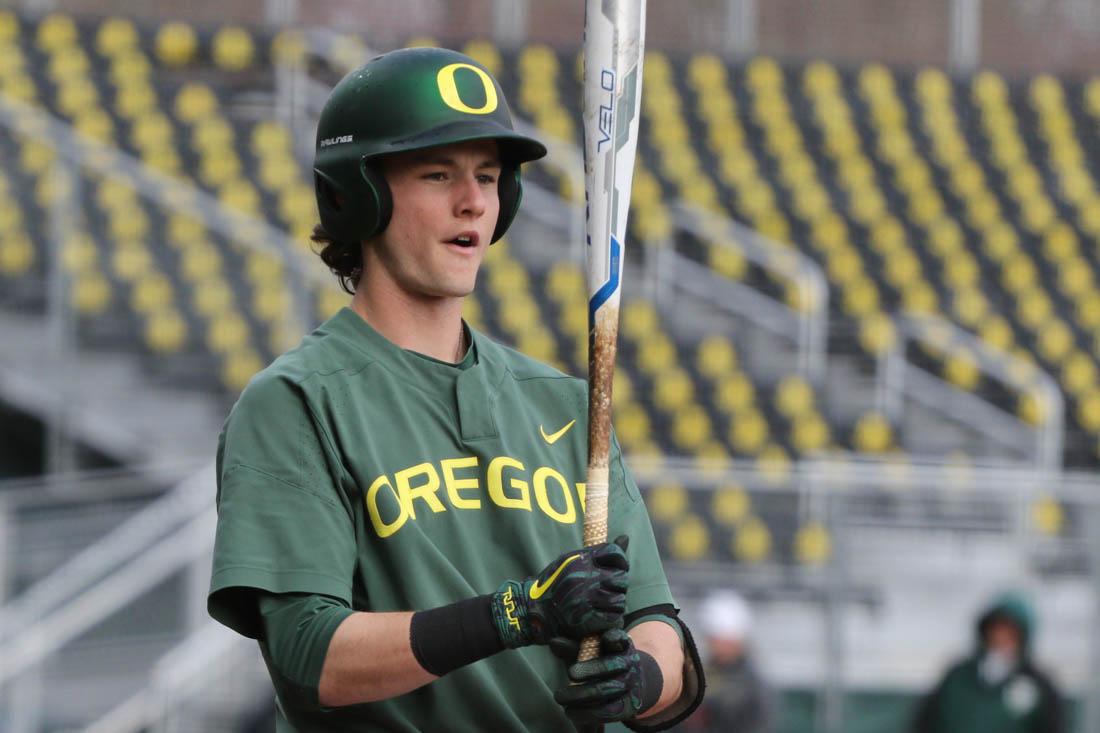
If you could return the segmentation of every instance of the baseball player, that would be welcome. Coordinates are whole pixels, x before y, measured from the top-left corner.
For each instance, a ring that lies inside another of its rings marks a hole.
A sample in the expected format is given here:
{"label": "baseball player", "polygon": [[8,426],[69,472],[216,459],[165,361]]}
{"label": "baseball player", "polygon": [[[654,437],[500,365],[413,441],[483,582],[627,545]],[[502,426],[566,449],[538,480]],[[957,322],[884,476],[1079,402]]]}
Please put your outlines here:
{"label": "baseball player", "polygon": [[[319,120],[314,175],[321,223],[314,234],[322,257],[352,295],[352,302],[250,381],[227,419],[218,447],[218,524],[208,608],[214,619],[258,641],[275,687],[279,731],[569,731],[575,725],[624,724],[636,730],[661,730],[688,716],[701,697],[703,684],[696,650],[670,595],[644,504],[615,443],[611,460],[610,534],[616,541],[582,549],[586,439],[586,385],[470,330],[459,315],[489,245],[505,234],[521,202],[520,164],[544,156],[545,146],[514,131],[503,92],[488,71],[467,56],[443,49],[406,49],[379,56],[345,77],[333,90]],[[600,657],[575,664],[579,638],[600,635]]]}

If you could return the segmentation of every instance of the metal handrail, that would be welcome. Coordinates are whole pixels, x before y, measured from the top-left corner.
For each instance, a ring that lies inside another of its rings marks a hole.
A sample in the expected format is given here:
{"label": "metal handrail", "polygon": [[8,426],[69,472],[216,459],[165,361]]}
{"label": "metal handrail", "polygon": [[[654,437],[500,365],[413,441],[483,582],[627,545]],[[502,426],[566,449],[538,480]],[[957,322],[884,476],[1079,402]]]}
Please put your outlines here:
{"label": "metal handrail", "polygon": [[216,513],[211,501],[210,506],[181,527],[139,553],[98,583],[88,588],[65,603],[51,609],[46,616],[20,629],[18,635],[6,641],[0,649],[0,687],[27,670],[35,667],[62,646],[115,613],[158,582],[207,555],[213,547]]}
{"label": "metal handrail", "polygon": [[242,662],[256,650],[253,642],[240,636],[213,620],[209,621],[159,658],[152,669],[147,683],[132,695],[100,718],[83,729],[83,733],[140,733],[155,728],[192,696],[197,685],[210,682],[210,670],[224,670],[236,662]]}
{"label": "metal handrail", "polygon": [[[876,372],[876,401],[880,410],[893,421],[901,416],[903,396],[909,396],[963,424],[970,426],[1008,447],[1031,456],[1038,468],[1053,472],[1061,468],[1063,459],[1065,405],[1063,394],[1056,379],[1038,366],[1015,355],[997,348],[950,322],[936,316],[907,314],[894,316],[896,338],[893,346],[880,357]],[[982,373],[1034,398],[1042,406],[1039,423],[1033,426],[978,396],[952,386],[908,361],[906,357],[907,347],[910,342],[922,343],[941,350],[948,344],[963,348],[974,357],[974,365]]]}
{"label": "metal handrail", "polygon": [[[820,384],[825,374],[828,319],[828,289],[826,277],[817,263],[793,247],[776,242],[726,216],[680,201],[673,206],[674,220],[678,227],[711,244],[736,249],[744,258],[781,279],[790,283],[798,290],[801,308],[795,310],[784,302],[764,295],[752,288],[718,276],[707,268],[713,277],[728,284],[726,290],[734,297],[752,306],[743,310],[743,315],[776,334],[790,338],[798,344],[798,370],[814,384]],[[703,296],[714,293],[708,288],[691,288]],[[679,279],[673,274],[667,274],[673,281]]]}
{"label": "metal handrail", "polygon": [[78,595],[96,589],[96,584],[154,544],[174,529],[211,508],[214,500],[214,467],[210,465],[181,482],[166,494],[125,521],[109,534],[92,544],[0,609],[0,673],[0,684],[5,678],[3,667],[12,657],[8,657],[8,647],[32,628],[63,606],[70,607]]}

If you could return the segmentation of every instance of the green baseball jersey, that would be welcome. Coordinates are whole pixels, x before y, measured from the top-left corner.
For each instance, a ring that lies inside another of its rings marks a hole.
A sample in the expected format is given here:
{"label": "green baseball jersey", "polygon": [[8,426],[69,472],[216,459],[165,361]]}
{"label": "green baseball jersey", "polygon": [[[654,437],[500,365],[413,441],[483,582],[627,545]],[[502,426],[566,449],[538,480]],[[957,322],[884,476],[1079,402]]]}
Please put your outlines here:
{"label": "green baseball jersey", "polygon": [[[587,395],[585,384],[471,331],[472,344],[462,365],[452,365],[401,349],[372,329],[360,316],[346,307],[253,379],[232,410],[218,444],[218,523],[209,603],[212,616],[245,635],[260,637],[255,592],[324,594],[363,611],[423,610],[495,591],[503,580],[531,577],[562,552],[581,546],[585,492]],[[566,680],[564,665],[543,646],[503,652],[463,668],[413,692],[386,701],[329,709],[306,705],[280,687],[277,671],[269,664],[279,701],[279,731],[559,731],[572,729],[552,695]],[[658,555],[648,515],[615,442],[611,462],[610,537],[628,533],[631,568],[626,613],[673,601]]]}

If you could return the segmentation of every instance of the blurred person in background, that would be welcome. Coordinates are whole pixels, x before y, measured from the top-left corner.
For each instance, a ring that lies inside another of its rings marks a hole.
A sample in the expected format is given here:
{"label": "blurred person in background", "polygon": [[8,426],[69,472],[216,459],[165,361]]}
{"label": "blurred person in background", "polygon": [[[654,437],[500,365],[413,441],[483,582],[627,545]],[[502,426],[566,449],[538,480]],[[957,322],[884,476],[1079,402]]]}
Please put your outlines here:
{"label": "blurred person in background", "polygon": [[919,707],[911,729],[913,733],[1062,733],[1067,730],[1061,699],[1052,682],[1031,660],[1030,649],[1036,627],[1034,612],[1025,598],[1017,593],[1007,593],[996,599],[979,617],[977,624],[977,649],[971,656],[953,665]]}
{"label": "blurred person in background", "polygon": [[720,590],[706,597],[700,608],[700,619],[705,639],[707,695],[699,709],[683,726],[684,731],[712,733],[769,733],[775,730],[775,707],[773,694],[759,673],[749,647],[752,625],[752,614],[748,603],[734,590]]}

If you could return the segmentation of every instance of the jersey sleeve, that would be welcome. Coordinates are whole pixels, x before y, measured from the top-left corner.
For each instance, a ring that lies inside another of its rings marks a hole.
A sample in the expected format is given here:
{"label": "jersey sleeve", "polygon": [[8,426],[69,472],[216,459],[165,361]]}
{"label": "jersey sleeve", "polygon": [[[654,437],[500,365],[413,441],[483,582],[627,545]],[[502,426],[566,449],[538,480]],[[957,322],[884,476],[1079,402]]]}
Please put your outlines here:
{"label": "jersey sleeve", "polygon": [[613,433],[610,460],[609,497],[609,540],[626,533],[630,538],[628,553],[630,563],[630,581],[627,596],[626,614],[661,605],[675,605],[663,568],[648,514],[637,485],[622,457],[620,445]]}
{"label": "jersey sleeve", "polygon": [[297,385],[286,378],[262,376],[247,388],[233,409],[218,442],[218,516],[208,610],[216,620],[246,636],[257,639],[262,630],[257,603],[257,591],[276,593],[313,593],[334,597],[350,607],[356,548],[353,514],[346,493],[341,490],[343,470],[325,431],[311,413]]}

